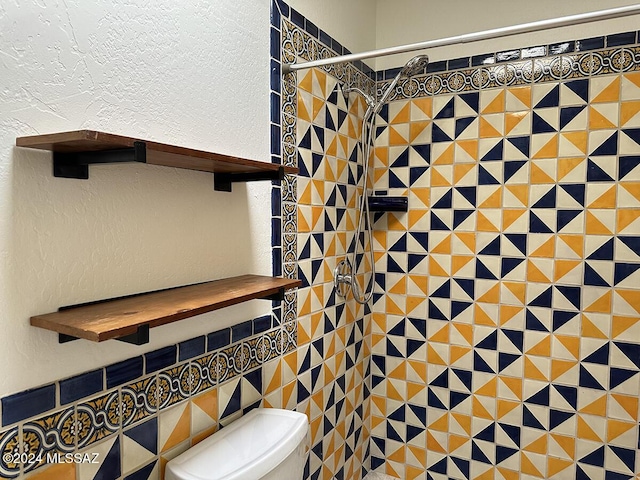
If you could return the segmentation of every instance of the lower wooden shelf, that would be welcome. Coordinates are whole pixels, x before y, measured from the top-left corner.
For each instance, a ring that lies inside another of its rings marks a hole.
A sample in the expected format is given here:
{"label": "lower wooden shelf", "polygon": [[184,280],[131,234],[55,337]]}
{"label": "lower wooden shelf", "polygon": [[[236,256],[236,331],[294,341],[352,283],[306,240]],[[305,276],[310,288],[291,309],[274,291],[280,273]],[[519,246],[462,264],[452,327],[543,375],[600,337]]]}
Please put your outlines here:
{"label": "lower wooden shelf", "polygon": [[300,280],[255,275],[244,275],[209,282],[145,293],[73,306],[60,308],[57,312],[33,316],[30,320],[31,325],[57,332],[61,343],[80,338],[98,342],[115,339],[137,344],[148,343],[148,329],[254,299],[283,300],[285,290],[300,286]]}

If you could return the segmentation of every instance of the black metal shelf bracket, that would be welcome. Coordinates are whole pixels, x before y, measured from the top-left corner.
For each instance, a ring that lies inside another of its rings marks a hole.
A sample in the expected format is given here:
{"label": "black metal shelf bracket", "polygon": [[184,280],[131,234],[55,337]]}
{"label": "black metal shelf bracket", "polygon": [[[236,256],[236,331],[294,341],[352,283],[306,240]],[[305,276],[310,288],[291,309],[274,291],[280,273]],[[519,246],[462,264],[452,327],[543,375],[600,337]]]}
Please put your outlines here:
{"label": "black metal shelf bracket", "polygon": [[281,166],[276,170],[266,172],[244,173],[223,173],[225,172],[214,173],[214,190],[225,192],[232,192],[232,183],[271,180],[282,181],[285,177],[285,172],[284,167]]}
{"label": "black metal shelf bracket", "polygon": [[281,302],[284,300],[285,294],[285,290],[284,288],[280,288],[277,292],[274,293],[264,297],[262,297],[262,299],[269,300],[276,302]]}
{"label": "black metal shelf bracket", "polygon": [[133,147],[117,149],[96,151],[74,152],[53,152],[53,175],[60,178],[89,179],[89,165],[94,164],[114,163],[133,162],[146,163],[146,142],[136,141]]}
{"label": "black metal shelf bracket", "polygon": [[[149,343],[149,325],[145,324],[138,327],[135,333],[116,338],[114,340],[136,345],[143,345]],[[59,333],[58,336],[58,341],[60,344],[78,340],[79,338],[67,334]]]}

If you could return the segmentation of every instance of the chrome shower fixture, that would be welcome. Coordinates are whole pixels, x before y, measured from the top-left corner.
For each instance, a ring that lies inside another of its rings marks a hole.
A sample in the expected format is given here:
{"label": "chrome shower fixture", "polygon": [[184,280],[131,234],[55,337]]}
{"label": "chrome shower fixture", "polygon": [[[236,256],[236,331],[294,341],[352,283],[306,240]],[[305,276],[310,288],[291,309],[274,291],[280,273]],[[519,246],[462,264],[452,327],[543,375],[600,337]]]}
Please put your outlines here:
{"label": "chrome shower fixture", "polygon": [[341,88],[346,103],[348,103],[349,94],[352,92],[355,92],[359,94],[364,98],[368,108],[374,108],[376,104],[375,99],[370,95],[365,92],[359,88],[355,87],[345,87],[347,86]]}

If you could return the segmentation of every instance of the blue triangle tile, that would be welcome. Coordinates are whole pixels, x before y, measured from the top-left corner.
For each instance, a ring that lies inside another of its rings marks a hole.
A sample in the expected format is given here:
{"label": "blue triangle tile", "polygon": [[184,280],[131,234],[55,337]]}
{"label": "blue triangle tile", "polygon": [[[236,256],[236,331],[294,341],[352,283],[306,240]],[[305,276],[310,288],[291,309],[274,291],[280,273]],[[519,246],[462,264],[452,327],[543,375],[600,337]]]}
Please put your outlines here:
{"label": "blue triangle tile", "polygon": [[472,442],[471,460],[487,464],[492,464],[492,463],[487,457],[474,440]]}
{"label": "blue triangle tile", "polygon": [[470,462],[471,461],[460,458],[454,457],[450,457],[455,465],[456,465],[465,478],[468,479],[470,478]]}
{"label": "blue triangle tile", "polygon": [[530,156],[530,136],[525,136],[523,137],[510,137],[506,139],[525,156],[528,157]]}
{"label": "blue triangle tile", "polygon": [[438,112],[436,114],[434,118],[434,119],[438,119],[453,118],[454,116],[454,98],[452,97],[448,103]]}
{"label": "blue triangle tile", "polygon": [[557,232],[561,232],[565,227],[583,212],[583,210],[557,210]]}
{"label": "blue triangle tile", "polygon": [[542,196],[533,206],[533,208],[556,208],[556,188],[554,185],[549,191]]}
{"label": "blue triangle tile", "polygon": [[[534,313],[527,309],[526,315],[525,326],[526,330],[540,331],[544,332],[548,332],[548,330],[540,320],[536,317]],[[547,290],[550,291],[551,287]]]}
{"label": "blue triangle tile", "polygon": [[424,250],[426,253],[428,250],[428,233],[426,232],[410,232],[410,234],[413,238]]}
{"label": "blue triangle tile", "polygon": [[613,182],[614,180],[610,175],[598,166],[595,162],[588,158],[587,169],[587,182]]}
{"label": "blue triangle tile", "polygon": [[409,357],[425,344],[425,342],[420,340],[411,339],[407,339],[407,357]]}
{"label": "blue triangle tile", "polygon": [[329,109],[327,109],[326,113],[325,124],[325,128],[331,131],[337,131],[334,120],[331,113]]}
{"label": "blue triangle tile", "polygon": [[621,460],[631,473],[635,473],[636,455],[639,453],[634,450],[613,445],[608,445],[608,448]]}
{"label": "blue triangle tile", "polygon": [[527,249],[527,234],[504,234],[504,237],[514,246],[521,252],[526,255]]}
{"label": "blue triangle tile", "polygon": [[428,167],[410,167],[409,172],[409,180],[410,186],[412,186],[428,171]]}
{"label": "blue triangle tile", "polygon": [[406,418],[405,406],[403,405],[397,409],[393,412],[388,415],[387,418],[397,421],[401,422],[405,422]]}
{"label": "blue triangle tile", "polygon": [[[298,145],[299,148],[311,150],[311,128],[309,128],[302,137]],[[300,162],[298,163],[302,163],[304,162]]]}
{"label": "blue triangle tile", "polygon": [[324,149],[324,137],[325,133],[323,128],[321,126],[313,125],[313,132],[320,145],[321,149]]}
{"label": "blue triangle tile", "polygon": [[576,312],[562,311],[557,310],[553,312],[552,325],[553,332],[557,330],[573,319],[576,318],[577,314]]}
{"label": "blue triangle tile", "polygon": [[449,320],[431,300],[429,300],[428,311],[428,318],[438,320]]}
{"label": "blue triangle tile", "polygon": [[532,134],[549,133],[558,131],[545,120],[534,111],[532,121]]}
{"label": "blue triangle tile", "polygon": [[601,446],[592,452],[579,459],[578,462],[599,467],[604,467],[605,451],[605,447]]}
{"label": "blue triangle tile", "polygon": [[151,474],[156,465],[157,461],[158,460],[154,460],[153,462],[149,464],[135,472],[127,476],[124,480],[149,480]]}
{"label": "blue triangle tile", "polygon": [[456,119],[455,124],[455,138],[458,138],[477,117],[462,117],[464,118],[460,118]]}
{"label": "blue triangle tile", "polygon": [[504,150],[504,140],[500,140],[497,144],[488,151],[481,159],[481,161],[499,161],[503,160]]}
{"label": "blue triangle tile", "polygon": [[431,208],[437,208],[448,209],[452,208],[453,189],[449,189],[446,193],[439,198],[436,202],[432,204]]}
{"label": "blue triangle tile", "polygon": [[408,186],[401,180],[397,177],[393,171],[389,171],[389,188],[407,188]]}
{"label": "blue triangle tile", "polygon": [[633,128],[631,129],[623,129],[622,132],[628,137],[632,140],[638,145],[640,145],[640,129],[638,128]]}
{"label": "blue triangle tile", "polygon": [[474,299],[475,283],[475,279],[467,279],[453,278],[456,283],[470,298],[472,300]]}
{"label": "blue triangle tile", "polygon": [[554,233],[552,229],[544,222],[533,212],[531,210],[530,214],[529,225],[529,233]]}
{"label": "blue triangle tile", "polygon": [[491,373],[495,374],[496,373],[486,362],[480,355],[478,352],[474,352],[474,365],[473,370],[476,371],[482,372]]}
{"label": "blue triangle tile", "polygon": [[523,406],[523,417],[522,415],[523,422],[523,426],[535,428],[541,430],[547,430],[544,426],[540,421],[527,406]]}
{"label": "blue triangle tile", "polygon": [[445,142],[450,142],[454,140],[442,130],[437,124],[433,123],[432,126],[432,142],[434,143]]}
{"label": "blue triangle tile", "polygon": [[475,277],[481,279],[488,279],[495,280],[499,279],[484,265],[481,260],[477,259],[476,262]]}
{"label": "blue triangle tile", "polygon": [[311,395],[309,391],[304,384],[300,381],[298,381],[297,384],[297,402],[299,403],[304,401],[310,397]]}
{"label": "blue triangle tile", "polygon": [[393,162],[390,167],[408,167],[409,165],[409,148],[406,148]]}
{"label": "blue triangle tile", "polygon": [[495,351],[497,351],[497,340],[498,338],[497,331],[494,331],[491,333],[482,340],[475,345],[475,348],[485,349]]}
{"label": "blue triangle tile", "polygon": [[634,273],[640,268],[640,264],[622,263],[616,263],[614,269],[614,285],[616,285],[627,278]]}
{"label": "blue triangle tile", "polygon": [[425,431],[425,428],[418,427],[410,425],[406,425],[406,442],[409,442],[416,437]]}
{"label": "blue triangle tile", "polygon": [[115,441],[105,457],[100,459],[101,464],[98,470],[92,478],[97,480],[104,479],[114,479],[120,477],[121,473],[121,457],[120,440],[118,437]]}
{"label": "blue triangle tile", "polygon": [[489,425],[480,432],[473,437],[474,439],[481,440],[489,442],[495,442],[495,434],[496,428],[495,423],[492,423]]}
{"label": "blue triangle tile", "polygon": [[471,394],[469,393],[464,393],[460,392],[450,391],[449,394],[449,400],[450,406],[448,408],[453,409],[458,405],[465,401],[465,400],[471,396]]}
{"label": "blue triangle tile", "polygon": [[617,155],[618,151],[618,132],[616,131],[606,140],[598,147],[597,147],[595,151],[591,152],[591,156],[604,156]]}
{"label": "blue triangle tile", "polygon": [[394,243],[389,249],[389,251],[396,252],[406,252],[407,250],[407,235],[403,234],[404,235]]}
{"label": "blue triangle tile", "polygon": [[454,210],[453,215],[453,228],[455,229],[459,226],[472,215],[475,211],[476,210]]}
{"label": "blue triangle tile", "polygon": [[381,383],[386,380],[386,377],[376,376],[377,375],[372,375],[371,378],[372,379],[371,382],[372,383],[371,388],[373,389]]}
{"label": "blue triangle tile", "polygon": [[473,186],[468,186],[464,187],[455,187],[455,191],[463,196],[472,206],[476,206],[477,187]]}
{"label": "blue triangle tile", "polygon": [[584,268],[584,285],[599,286],[609,287],[611,286],[599,275],[597,271],[592,268],[589,263],[585,263]]}
{"label": "blue triangle tile", "polygon": [[298,373],[299,374],[301,374],[309,370],[311,366],[311,351],[309,348],[306,353],[304,358],[299,368]]}
{"label": "blue triangle tile", "polygon": [[589,388],[600,390],[606,390],[591,374],[583,365],[580,365],[579,374],[579,386]]}
{"label": "blue triangle tile", "polygon": [[388,114],[389,105],[385,103],[378,114],[385,122],[388,122],[389,120],[389,112]]}
{"label": "blue triangle tile", "polygon": [[412,411],[414,416],[421,422],[423,426],[426,426],[427,418],[427,411],[425,407],[417,405],[409,404],[408,406],[411,411]]}
{"label": "blue triangle tile", "polygon": [[326,205],[334,207],[337,205],[337,189],[338,188],[334,187],[329,196],[327,200]]}
{"label": "blue triangle tile", "polygon": [[402,267],[401,268],[392,257],[393,256],[388,256],[387,259],[387,272],[394,273],[406,273]]}
{"label": "blue triangle tile", "polygon": [[505,257],[501,259],[501,277],[503,278],[506,276],[517,267],[524,262],[524,258],[513,258]]}
{"label": "blue triangle tile", "polygon": [[638,478],[632,475],[626,474],[626,475],[618,472],[610,471],[606,470],[608,471],[605,471],[605,475],[604,480],[634,480],[634,478]]}
{"label": "blue triangle tile", "polygon": [[640,369],[640,344],[615,341],[613,342],[617,349],[621,351],[629,360],[635,364],[638,369]]}
{"label": "blue triangle tile", "polygon": [[447,464],[448,462],[447,457],[445,457],[427,468],[427,470],[436,473],[444,475],[446,475],[447,471]]}
{"label": "blue triangle tile", "polygon": [[478,168],[478,185],[498,185],[501,183],[490,173],[481,165]]}
{"label": "blue triangle tile", "polygon": [[533,108],[557,107],[559,106],[559,89],[560,91],[559,85],[555,85]]}
{"label": "blue triangle tile", "polygon": [[428,388],[427,403],[428,406],[440,409],[447,410],[447,408],[444,404],[438,397],[435,393],[431,388]]}
{"label": "blue triangle tile", "polygon": [[310,259],[311,255],[311,238],[308,238],[299,254],[299,260]]}
{"label": "blue triangle tile", "polygon": [[499,235],[498,235],[478,253],[484,255],[500,255],[501,249],[501,239]]}
{"label": "blue triangle tile", "polygon": [[571,90],[585,102],[588,102],[589,97],[588,92],[589,94],[589,81],[585,79],[576,80],[565,83],[565,86]]}
{"label": "blue triangle tile", "polygon": [[445,388],[449,388],[449,374],[448,370],[445,370],[439,375],[433,381],[429,383],[429,386]]}
{"label": "blue triangle tile", "polygon": [[123,433],[126,437],[130,438],[150,452],[156,454],[157,454],[157,441],[158,427],[157,418],[152,418],[152,419],[141,424]]}
{"label": "blue triangle tile", "polygon": [[440,298],[447,298],[447,299],[451,297],[451,287],[450,280],[447,280],[443,285],[430,294],[431,297]]}
{"label": "blue triangle tile", "polygon": [[549,288],[537,296],[535,299],[528,303],[528,306],[534,306],[551,308],[552,304],[552,289],[550,286]]}
{"label": "blue triangle tile", "polygon": [[347,117],[347,112],[341,109],[338,109],[338,126],[337,124],[338,129],[342,126],[344,122]]}
{"label": "blue triangle tile", "polygon": [[619,240],[638,256],[640,257],[640,237],[636,236],[618,236],[617,239]]}
{"label": "blue triangle tile", "polygon": [[422,319],[408,318],[408,321],[419,334],[424,338],[426,338],[426,323],[427,323],[425,319]]}
{"label": "blue triangle tile", "polygon": [[560,128],[561,130],[566,126],[582,112],[587,107],[584,105],[582,106],[576,106],[561,108],[560,113]]}
{"label": "blue triangle tile", "polygon": [[549,407],[550,403],[550,387],[547,385],[535,394],[524,400],[526,404],[527,403],[539,405]]}
{"label": "blue triangle tile", "polygon": [[550,430],[554,429],[566,421],[570,419],[576,415],[576,413],[553,409],[551,409],[549,415],[549,422]]}
{"label": "blue triangle tile", "polygon": [[411,272],[427,258],[426,254],[422,255],[418,254],[408,254],[408,271]]}
{"label": "blue triangle tile", "polygon": [[587,258],[587,260],[613,260],[614,256],[614,239],[612,238],[608,240],[591,254]]}
{"label": "blue triangle tile", "polygon": [[451,229],[438,217],[436,213],[432,211],[431,214],[430,220],[430,224],[431,230],[450,231]]}
{"label": "blue triangle tile", "polygon": [[507,183],[509,179],[511,179],[521,168],[527,164],[527,161],[505,161],[503,169],[504,169],[504,182]]}
{"label": "blue triangle tile", "polygon": [[311,369],[311,387],[312,391],[316,389],[316,387],[321,371],[322,366],[321,365],[317,365]]}
{"label": "blue triangle tile", "polygon": [[522,357],[521,355],[505,353],[498,353],[498,372],[502,372],[516,361]]}
{"label": "blue triangle tile", "polygon": [[390,335],[395,335],[404,337],[406,332],[406,320],[407,319],[403,318],[386,333]]}
{"label": "blue triangle tile", "polygon": [[452,301],[451,304],[451,318],[454,319],[464,312],[470,307],[472,306],[472,303],[468,302],[456,301]]}
{"label": "blue triangle tile", "polygon": [[470,393],[472,389],[472,384],[473,372],[466,370],[452,368],[451,371],[460,381],[465,387]]}
{"label": "blue triangle tile", "polygon": [[586,184],[561,184],[560,187],[577,202],[580,206],[585,206],[585,198]]}
{"label": "blue triangle tile", "polygon": [[515,347],[521,352],[523,352],[524,344],[524,333],[523,331],[507,329],[501,329],[502,334],[504,334]]}
{"label": "blue triangle tile", "polygon": [[497,445],[496,448],[496,465],[498,465],[504,461],[508,459],[520,451],[513,448]]}
{"label": "blue triangle tile", "polygon": [[611,367],[609,371],[609,388],[613,389],[632,378],[636,375],[640,374],[637,370],[631,370],[619,368]]}
{"label": "blue triangle tile", "polygon": [[475,92],[471,93],[468,93],[459,95],[459,98],[465,102],[473,111],[478,112],[479,112],[479,93]]}
{"label": "blue triangle tile", "polygon": [[429,164],[430,163],[431,155],[431,144],[419,144],[417,145],[411,145],[410,149],[411,148],[423,159],[425,163]]}
{"label": "blue triangle tile", "polygon": [[576,473],[575,480],[593,480],[591,476],[584,471],[578,464],[576,467]]}
{"label": "blue triangle tile", "polygon": [[581,303],[581,295],[582,289],[579,287],[564,286],[558,285],[555,287],[557,291],[563,295],[570,303],[578,309],[580,309]]}
{"label": "blue triangle tile", "polygon": [[391,357],[402,358],[404,358],[404,356],[390,340],[387,340],[386,346],[386,350],[387,350],[386,354]]}
{"label": "blue triangle tile", "polygon": [[618,179],[621,180],[627,175],[640,165],[640,156],[621,156],[618,160]]}

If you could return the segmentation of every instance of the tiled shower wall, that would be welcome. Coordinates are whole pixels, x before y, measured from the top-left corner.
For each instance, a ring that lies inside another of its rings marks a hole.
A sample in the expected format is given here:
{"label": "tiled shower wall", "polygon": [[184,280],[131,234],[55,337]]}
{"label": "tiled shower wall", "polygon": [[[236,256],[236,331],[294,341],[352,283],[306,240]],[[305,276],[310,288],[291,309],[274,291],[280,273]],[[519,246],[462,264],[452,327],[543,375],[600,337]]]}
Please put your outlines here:
{"label": "tiled shower wall", "polygon": [[372,311],[371,467],[398,478],[463,479],[636,479],[640,469],[639,438],[640,350],[640,47],[631,46],[537,58],[424,75],[400,82],[392,100],[378,118],[374,158],[376,190],[409,197],[409,212],[378,215],[375,225],[378,295]]}

